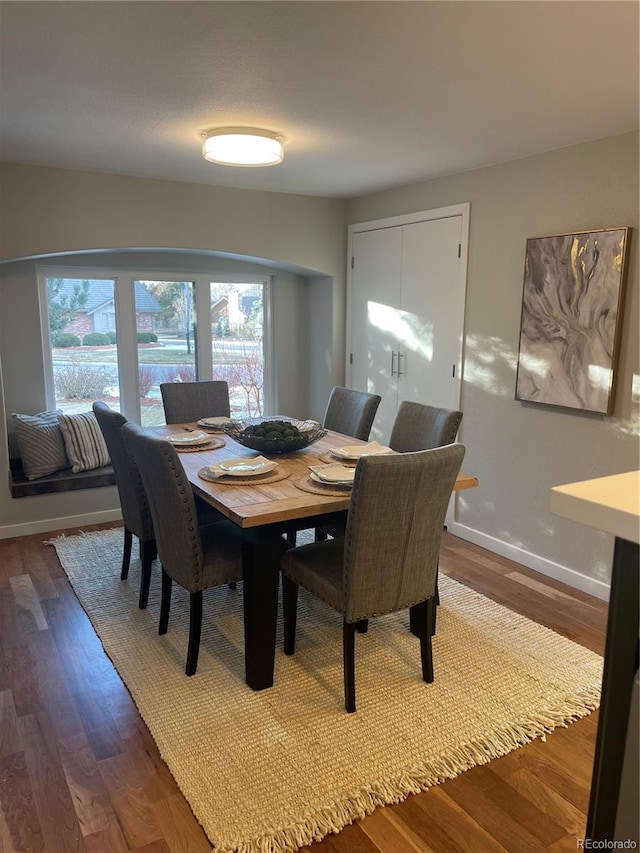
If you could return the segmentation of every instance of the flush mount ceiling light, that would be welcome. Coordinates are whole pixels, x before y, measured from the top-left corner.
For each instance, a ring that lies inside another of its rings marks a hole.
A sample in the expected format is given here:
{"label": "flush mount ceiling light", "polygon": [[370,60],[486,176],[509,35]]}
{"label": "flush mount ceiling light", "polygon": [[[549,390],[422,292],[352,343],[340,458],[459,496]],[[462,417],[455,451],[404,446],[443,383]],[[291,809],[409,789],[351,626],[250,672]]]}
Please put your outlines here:
{"label": "flush mount ceiling light", "polygon": [[203,134],[203,157],[210,162],[226,165],[255,167],[260,166],[274,165],[282,162],[284,155],[282,137],[269,131],[254,128],[228,127],[209,130]]}

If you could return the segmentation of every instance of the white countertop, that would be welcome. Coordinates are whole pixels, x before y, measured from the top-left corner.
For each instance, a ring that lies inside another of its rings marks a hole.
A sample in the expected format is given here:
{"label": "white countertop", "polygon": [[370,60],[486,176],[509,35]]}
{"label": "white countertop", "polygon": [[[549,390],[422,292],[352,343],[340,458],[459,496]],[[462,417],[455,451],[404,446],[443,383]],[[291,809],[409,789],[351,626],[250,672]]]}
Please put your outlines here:
{"label": "white countertop", "polygon": [[626,473],[557,486],[551,489],[550,508],[552,513],[603,531],[636,543],[640,543],[640,471],[632,471]]}

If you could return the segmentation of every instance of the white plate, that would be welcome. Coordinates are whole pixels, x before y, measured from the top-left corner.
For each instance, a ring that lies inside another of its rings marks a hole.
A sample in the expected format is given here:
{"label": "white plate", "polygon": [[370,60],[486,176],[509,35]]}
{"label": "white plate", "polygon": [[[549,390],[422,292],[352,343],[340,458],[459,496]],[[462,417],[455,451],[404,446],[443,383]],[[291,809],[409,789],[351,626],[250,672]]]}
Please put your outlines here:
{"label": "white plate", "polygon": [[332,449],[332,453],[337,457],[349,460],[353,460],[358,459],[364,456],[389,454],[393,452],[391,448],[381,445],[375,441],[365,445],[345,446]]}
{"label": "white plate", "polygon": [[226,475],[235,476],[252,476],[265,473],[272,470],[277,467],[277,463],[273,461],[259,457],[253,459],[243,458],[228,460],[219,463],[215,466],[217,471]]}
{"label": "white plate", "polygon": [[226,425],[231,424],[232,422],[231,418],[220,416],[218,417],[213,417],[203,418],[197,421],[198,425],[202,426],[211,427]]}
{"label": "white plate", "polygon": [[211,439],[210,435],[200,432],[182,432],[168,435],[166,440],[175,445],[195,445],[208,443]]}
{"label": "white plate", "polygon": [[353,481],[333,481],[321,479],[314,471],[310,472],[310,477],[313,481],[323,485],[330,485],[337,486],[350,487],[353,485]]}
{"label": "white plate", "polygon": [[347,468],[339,464],[329,464],[325,466],[315,466],[311,473],[311,478],[326,483],[344,485],[351,485],[353,482],[356,468]]}

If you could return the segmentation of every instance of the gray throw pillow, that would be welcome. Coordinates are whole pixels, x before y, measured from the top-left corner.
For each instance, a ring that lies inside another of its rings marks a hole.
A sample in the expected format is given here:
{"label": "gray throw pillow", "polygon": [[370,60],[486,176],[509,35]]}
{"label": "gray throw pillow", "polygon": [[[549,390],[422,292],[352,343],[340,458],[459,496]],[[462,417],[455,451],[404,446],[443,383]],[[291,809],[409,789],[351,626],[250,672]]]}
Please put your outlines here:
{"label": "gray throw pillow", "polygon": [[99,425],[93,411],[71,415],[58,414],[58,420],[63,436],[67,454],[72,465],[72,471],[76,473],[87,470],[92,470],[110,464],[110,457]]}
{"label": "gray throw pillow", "polygon": [[70,463],[66,453],[64,441],[58,420],[59,411],[49,411],[33,415],[13,413],[14,432],[21,457],[23,469],[28,480],[33,480],[51,474],[59,470],[69,467]]}

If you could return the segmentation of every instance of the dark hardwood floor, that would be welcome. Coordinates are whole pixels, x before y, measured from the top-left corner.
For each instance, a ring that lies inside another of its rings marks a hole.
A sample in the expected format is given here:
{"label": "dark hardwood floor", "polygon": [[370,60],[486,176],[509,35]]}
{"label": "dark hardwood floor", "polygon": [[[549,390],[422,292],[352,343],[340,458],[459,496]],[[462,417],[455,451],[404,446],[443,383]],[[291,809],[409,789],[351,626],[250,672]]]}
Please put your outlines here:
{"label": "dark hardwood floor", "polygon": [[[126,689],[115,672],[69,584],[53,548],[42,543],[54,533],[0,541],[0,851],[87,851],[91,853],[203,853],[212,849],[165,766]],[[477,853],[499,851],[574,851],[584,833],[597,721],[596,713],[487,765],[476,768],[393,807],[387,807],[306,849],[310,853]],[[445,533],[440,569],[455,579],[518,612],[599,653],[603,653],[607,604]]]}

